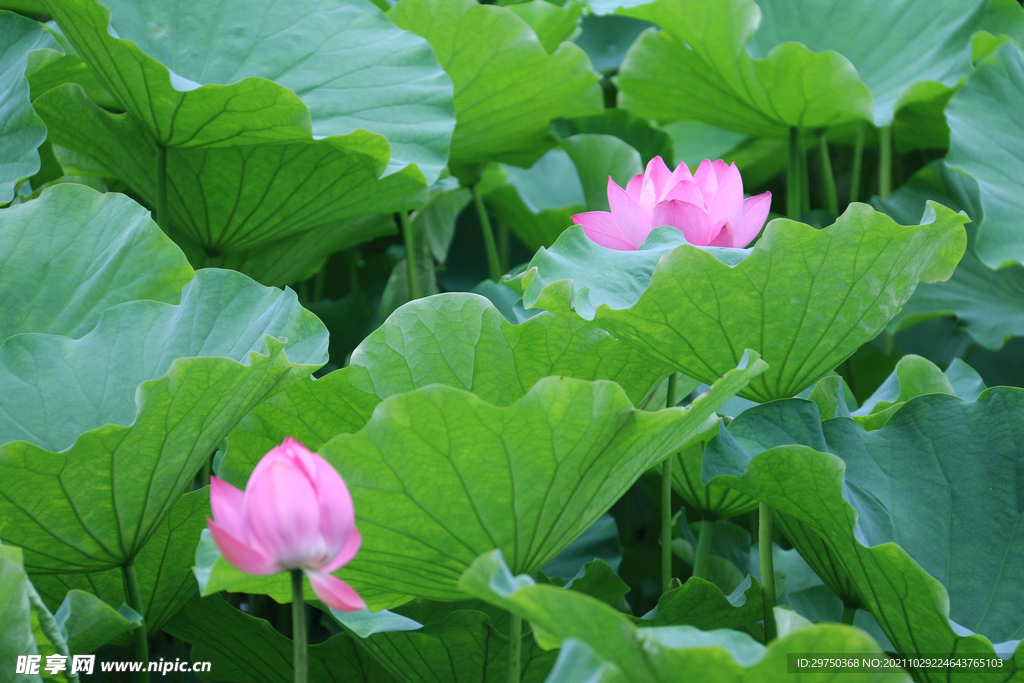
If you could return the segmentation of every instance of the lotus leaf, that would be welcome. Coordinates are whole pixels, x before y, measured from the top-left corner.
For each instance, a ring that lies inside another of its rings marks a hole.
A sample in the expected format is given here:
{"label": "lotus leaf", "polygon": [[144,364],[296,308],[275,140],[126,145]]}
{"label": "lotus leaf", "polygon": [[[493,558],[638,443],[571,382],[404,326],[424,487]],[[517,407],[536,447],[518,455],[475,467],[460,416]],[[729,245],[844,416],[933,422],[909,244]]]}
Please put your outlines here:
{"label": "lotus leaf", "polygon": [[37,150],[46,138],[46,128],[32,107],[29,84],[25,77],[29,51],[57,46],[53,37],[40,23],[0,9],[0,92],[4,93],[0,108],[0,205],[9,203],[14,196],[15,186],[19,181],[36,173],[40,168],[40,160]]}
{"label": "lotus leaf", "polygon": [[745,347],[761,353],[771,367],[739,395],[759,402],[798,394],[852,354],[860,345],[874,337],[910,296],[919,282],[948,279],[965,249],[964,217],[932,202],[924,226],[901,226],[865,205],[855,203],[831,226],[822,230],[784,219],[773,220],[751,250],[688,246],[680,231],[667,227],[656,228],[639,251],[616,251],[592,243],[578,226],[567,230],[549,250],[541,249],[524,272],[507,281],[523,292],[524,307],[574,313],[691,377],[709,382],[734,365]]}
{"label": "lotus leaf", "polygon": [[[831,588],[873,614],[898,652],[960,652],[991,656],[1018,651],[998,676],[1004,681],[1024,664],[1024,648],[1016,647],[1024,629],[1018,604],[1024,578],[1024,538],[1020,521],[1021,414],[1024,409],[1024,390],[999,387],[984,391],[973,403],[947,394],[927,394],[908,400],[878,431],[867,431],[850,418],[839,417],[820,423],[815,404],[796,399],[771,403],[748,410],[719,434],[704,455],[704,480],[729,485],[777,509],[785,534]],[[982,673],[955,671],[916,670],[920,680],[984,680]]]}
{"label": "lotus leaf", "polygon": [[[100,109],[76,84],[61,85],[38,96],[35,105],[50,128],[52,141],[93,158],[153,205],[157,201],[161,150],[166,150],[168,217],[160,219],[171,236],[211,257],[263,249],[283,239],[315,231],[338,241],[338,221],[360,215],[414,207],[425,198],[426,185],[441,174],[454,121],[450,82],[425,40],[393,26],[376,7],[364,0],[337,3],[261,1],[258,5],[167,3],[141,8],[128,1],[108,1],[109,10],[93,0],[54,3],[49,9],[78,52],[127,113],[113,114]],[[341,248],[363,236],[349,235],[334,247]],[[225,21],[237,27],[232,33],[217,31]]]}
{"label": "lotus leaf", "polygon": [[[724,630],[705,632],[692,627],[636,628],[625,615],[620,614],[595,599],[568,591],[561,594],[549,586],[537,585],[528,577],[512,575],[500,552],[495,551],[477,559],[460,582],[467,592],[528,619],[536,628],[544,630],[554,642],[564,642],[551,682],[628,681],[635,683],[670,683],[693,680],[695,673],[703,674],[699,680],[717,681],[774,680],[786,669],[787,652],[880,653],[878,646],[864,633],[842,625],[821,625],[799,629],[772,643],[766,648],[744,633]],[[910,681],[902,672],[847,673],[842,680],[859,681]],[[833,672],[801,674],[811,680],[830,680]]]}
{"label": "lotus leaf", "polygon": [[[160,526],[205,460],[239,419],[283,381],[310,371],[326,361],[326,333],[319,321],[298,306],[294,293],[264,288],[238,272],[201,270],[181,289],[180,304],[142,298],[157,295],[173,299],[187,269],[176,250],[122,198],[64,184],[50,190],[36,203],[0,213],[0,238],[17,247],[7,263],[38,278],[38,288],[50,301],[28,328],[75,333],[75,337],[35,332],[16,334],[0,344],[0,464],[4,483],[0,504],[0,538],[24,549],[29,571],[52,573],[94,572],[112,568],[134,558]],[[22,288],[3,300],[2,320],[32,310],[23,303],[37,292]],[[42,216],[62,217],[64,211],[93,220],[95,225],[80,233],[74,221],[62,219],[54,226],[26,232]],[[124,252],[138,257],[122,264]],[[124,224],[103,226],[103,220]]]}
{"label": "lotus leaf", "polygon": [[427,39],[455,86],[456,127],[451,143],[450,163],[454,166],[470,166],[493,160],[529,168],[555,141],[547,132],[551,119],[599,113],[602,105],[601,90],[586,54],[574,44],[564,42],[550,55],[530,25],[510,9],[491,5],[480,5],[474,0],[400,0],[387,14],[395,23]]}
{"label": "lotus leaf", "polygon": [[878,126],[891,126],[898,109],[938,101],[938,109],[971,70],[972,36],[977,30],[1024,37],[1024,18],[1012,2],[911,0],[854,2],[809,0],[732,0],[717,2],[659,0],[651,3],[609,1],[601,5],[627,5],[619,12],[653,22],[664,30],[646,30],[629,51],[618,76],[622,105],[640,115],[665,121],[696,119],[748,134],[784,137],[790,127],[815,130],[864,120]]}
{"label": "lotus leaf", "polygon": [[939,160],[926,166],[887,199],[872,198],[873,205],[899,222],[913,222],[921,216],[928,200],[934,200],[950,208],[966,212],[972,220],[966,227],[969,242],[965,254],[948,282],[922,283],[900,312],[888,325],[889,331],[896,332],[933,317],[949,315],[957,316],[958,324],[987,349],[999,349],[1010,335],[1024,335],[1024,265],[1013,263],[997,269],[990,268],[977,254],[978,224],[985,222],[977,180]]}
{"label": "lotus leaf", "polygon": [[[93,329],[104,311],[117,304],[141,298],[177,304],[182,288],[194,275],[181,251],[151,221],[149,212],[124,195],[104,195],[82,185],[65,185],[46,190],[39,199],[6,209],[0,216],[0,297],[5,311],[0,321],[0,342],[17,333],[46,333],[78,338]],[[147,263],[158,263],[160,268],[146,268]]]}
{"label": "lotus leaf", "polygon": [[1024,153],[1018,139],[1010,133],[1022,126],[1024,116],[1024,54],[1017,45],[1008,41],[979,63],[976,69],[962,89],[951,99],[946,112],[951,131],[950,150],[947,160],[950,165],[962,169],[977,180],[984,216],[977,216],[980,221],[974,246],[979,259],[990,268],[997,268],[1011,261],[1024,262],[1024,230],[1021,226],[1020,216],[1024,203],[1021,187],[1024,170]]}

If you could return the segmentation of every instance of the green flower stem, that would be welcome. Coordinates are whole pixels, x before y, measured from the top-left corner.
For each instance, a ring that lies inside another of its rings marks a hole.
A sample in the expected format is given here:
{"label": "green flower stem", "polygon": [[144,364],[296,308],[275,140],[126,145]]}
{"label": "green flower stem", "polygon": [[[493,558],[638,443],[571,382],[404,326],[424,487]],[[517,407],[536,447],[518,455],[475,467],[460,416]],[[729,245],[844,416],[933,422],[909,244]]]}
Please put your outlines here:
{"label": "green flower stem", "polygon": [[522,616],[515,614],[511,614],[509,636],[508,683],[520,683],[521,679],[521,651],[522,629]]}
{"label": "green flower stem", "polygon": [[156,194],[156,199],[155,216],[157,224],[166,232],[170,229],[168,210],[167,185],[167,151],[166,147],[158,143],[156,147],[156,166],[155,170]]}
{"label": "green flower stem", "polygon": [[207,458],[204,462],[200,471],[200,487],[204,487],[209,485],[211,473],[212,458]]}
{"label": "green flower stem", "polygon": [[802,215],[810,212],[810,193],[809,170],[807,156],[807,149],[805,148],[803,138],[799,137],[799,144],[800,177],[801,199],[801,207]]}
{"label": "green flower stem", "polygon": [[326,277],[326,262],[322,268],[318,271],[314,277],[313,294],[313,301],[319,301],[323,299],[324,288]]}
{"label": "green flower stem", "polygon": [[499,222],[497,228],[497,239],[501,272],[504,273],[510,269],[510,233],[507,226],[503,223]]}
{"label": "green flower stem", "polygon": [[892,186],[892,131],[891,126],[885,126],[879,129],[880,160],[879,163],[879,194],[882,198],[886,198],[891,194]]}
{"label": "green flower stem", "polygon": [[702,521],[698,543],[695,555],[693,570],[693,576],[704,579],[706,579],[708,575],[711,553],[710,553],[714,535],[714,522],[706,519]]}
{"label": "green flower stem", "polygon": [[[189,656],[186,650],[185,642],[179,638],[175,637],[172,640],[173,653],[176,660],[186,660]],[[178,683],[184,683],[185,679],[185,674],[182,670],[175,671],[175,681]]]}
{"label": "green flower stem", "polygon": [[844,606],[844,609],[841,620],[841,623],[848,625],[853,625],[854,620],[856,612],[856,608],[849,606]]}
{"label": "green flower stem", "polygon": [[420,289],[417,274],[417,258],[412,223],[409,219],[408,211],[398,211],[398,216],[401,227],[405,249],[406,271],[408,284],[409,300],[415,300],[421,297]]}
{"label": "green flower stem", "polygon": [[[661,489],[662,555],[662,589],[663,593],[669,592],[672,576],[672,511],[671,504],[672,482],[672,466],[675,455],[669,457],[663,462]],[[674,371],[669,377],[668,381],[666,401],[666,408],[676,407],[676,390],[677,376]]]}
{"label": "green flower stem", "polygon": [[777,638],[777,627],[773,609],[776,603],[776,592],[772,551],[772,510],[766,503],[759,503],[759,554],[764,610],[765,644]]}
{"label": "green flower stem", "polygon": [[303,573],[301,569],[292,569],[291,573],[292,585],[292,623],[293,645],[294,679],[295,683],[307,683],[308,676],[307,630],[303,586]]}
{"label": "green flower stem", "polygon": [[798,220],[801,216],[802,194],[801,181],[801,165],[800,161],[801,149],[799,130],[795,127],[791,127],[789,133],[788,160],[786,182],[786,203],[787,217],[793,220]]}
{"label": "green flower stem", "polygon": [[859,200],[864,146],[865,140],[865,122],[859,121],[857,127],[854,147],[853,160],[849,198],[849,204]]}
{"label": "green flower stem", "polygon": [[491,279],[496,282],[500,280],[502,273],[499,256],[493,231],[488,215],[481,196],[478,191],[476,183],[471,188],[471,189],[485,245],[490,273]]}
{"label": "green flower stem", "polygon": [[350,290],[349,293],[353,294],[358,300],[362,307],[366,307],[365,297],[360,285],[359,276],[359,266],[361,257],[357,248],[346,250],[345,255],[347,266]]}
{"label": "green flower stem", "polygon": [[135,652],[136,660],[142,663],[141,671],[139,672],[138,683],[148,683],[149,679],[148,664],[149,666],[148,637],[145,619],[145,607],[142,602],[141,592],[133,562],[122,565],[122,573],[129,605],[134,610],[143,617],[142,623],[133,632],[135,639]]}
{"label": "green flower stem", "polygon": [[819,164],[820,174],[820,181],[824,191],[826,209],[834,216],[838,216],[839,212],[838,205],[838,198],[830,155],[829,151],[827,138],[824,129],[818,134],[820,160]]}

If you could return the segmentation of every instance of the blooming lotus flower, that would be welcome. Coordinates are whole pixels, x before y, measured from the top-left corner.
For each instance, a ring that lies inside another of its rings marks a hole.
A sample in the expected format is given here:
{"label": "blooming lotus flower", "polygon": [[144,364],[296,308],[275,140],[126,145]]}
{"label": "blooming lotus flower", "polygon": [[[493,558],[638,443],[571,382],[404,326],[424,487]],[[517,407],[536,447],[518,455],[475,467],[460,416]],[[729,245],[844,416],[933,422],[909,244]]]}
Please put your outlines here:
{"label": "blooming lotus flower", "polygon": [[679,229],[691,245],[702,246],[745,247],[757,236],[768,214],[771,201],[771,192],[744,199],[742,180],[735,163],[728,165],[723,161],[704,160],[692,176],[685,162],[670,172],[660,155],[651,160],[644,173],[632,177],[624,190],[609,177],[608,196],[611,212],[593,211],[574,215],[572,219],[591,240],[604,247],[620,250],[638,250],[651,231],[660,226],[670,226]]}
{"label": "blooming lotus flower", "polygon": [[353,503],[343,479],[320,455],[311,452],[289,436],[260,460],[250,477],[245,492],[216,477],[210,477],[210,502],[214,519],[207,522],[212,538],[224,558],[237,569],[252,575],[266,575],[300,568],[307,576],[317,597],[328,606],[345,612],[365,609],[365,602],[349,585],[330,574],[350,562],[361,546],[361,536],[356,528]]}

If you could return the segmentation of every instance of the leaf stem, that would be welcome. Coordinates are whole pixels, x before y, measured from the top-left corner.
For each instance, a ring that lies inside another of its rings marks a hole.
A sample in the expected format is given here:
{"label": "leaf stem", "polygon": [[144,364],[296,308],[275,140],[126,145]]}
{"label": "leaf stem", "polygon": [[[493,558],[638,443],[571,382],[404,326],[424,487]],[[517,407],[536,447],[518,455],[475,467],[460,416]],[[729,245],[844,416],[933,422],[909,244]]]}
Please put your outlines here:
{"label": "leaf stem", "polygon": [[862,170],[863,155],[865,140],[865,121],[859,121],[856,132],[853,157],[853,163],[851,171],[851,180],[849,198],[849,203],[859,201]]}
{"label": "leaf stem", "polygon": [[128,605],[142,617],[142,622],[133,632],[135,639],[135,654],[137,661],[142,663],[137,683],[149,683],[149,659],[147,627],[145,620],[145,608],[142,602],[141,592],[133,560],[131,560],[122,566],[122,572]]}
{"label": "leaf stem", "polygon": [[[173,653],[176,660],[186,660],[190,657],[186,649],[185,642],[179,638],[173,636],[172,641]],[[175,680],[178,683],[184,683],[185,679],[185,673],[179,670],[175,672]]]}
{"label": "leaf stem", "polygon": [[[662,593],[668,593],[672,578],[672,511],[671,504],[672,482],[672,467],[675,454],[671,454],[664,462],[662,469],[661,495],[662,555]],[[676,407],[676,393],[677,375],[673,370],[668,380],[666,400],[666,408]]]}
{"label": "leaf stem", "polygon": [[400,211],[397,213],[401,227],[405,249],[406,270],[409,296],[410,301],[418,299],[421,295],[417,274],[417,258],[412,223],[409,219],[408,211]]}
{"label": "leaf stem", "polygon": [[499,263],[502,273],[508,272],[510,268],[510,233],[506,224],[499,221],[497,225],[497,243],[499,254]]}
{"label": "leaf stem", "polygon": [[294,683],[308,683],[307,639],[305,609],[303,586],[303,570],[294,568],[291,572],[292,594],[292,625],[293,645]]}
{"label": "leaf stem", "polygon": [[838,206],[838,199],[831,159],[830,157],[827,138],[824,130],[819,132],[819,148],[820,160],[819,164],[820,176],[820,181],[824,190],[826,209],[834,216],[838,216],[839,211]]}
{"label": "leaf stem", "polygon": [[508,683],[520,683],[521,679],[521,651],[522,629],[522,616],[510,613],[509,640]]}
{"label": "leaf stem", "polygon": [[810,193],[809,170],[807,156],[807,149],[805,148],[803,138],[798,138],[799,150],[800,174],[801,200],[801,207],[802,215],[810,212]]}
{"label": "leaf stem", "polygon": [[842,613],[841,623],[852,626],[853,624],[856,612],[856,608],[849,606],[844,606],[843,615]]}
{"label": "leaf stem", "polygon": [[795,127],[790,127],[789,134],[788,161],[786,183],[786,201],[787,217],[793,220],[798,220],[801,216],[802,195],[801,182],[801,166],[800,161],[801,147],[799,130]]}
{"label": "leaf stem", "polygon": [[758,536],[760,568],[764,609],[765,644],[777,638],[777,627],[774,612],[774,607],[776,603],[776,592],[772,551],[772,509],[766,503],[759,503],[759,532]]}
{"label": "leaf stem", "polygon": [[710,554],[714,536],[714,522],[710,520],[704,519],[701,525],[700,533],[694,561],[693,572],[693,576],[704,579],[706,579],[708,575],[711,553]]}
{"label": "leaf stem", "polygon": [[891,126],[884,126],[879,129],[879,143],[880,149],[879,172],[879,194],[882,198],[886,198],[891,194],[892,186],[892,131]]}
{"label": "leaf stem", "polygon": [[318,271],[314,277],[313,294],[313,301],[318,301],[322,300],[323,296],[326,277],[326,270],[327,264],[325,262],[323,267]]}
{"label": "leaf stem", "polygon": [[358,300],[364,309],[365,307],[365,297],[361,289],[358,270],[359,270],[360,256],[359,252],[357,248],[346,250],[345,255],[348,268],[349,288],[349,293],[353,294]]}
{"label": "leaf stem", "polygon": [[476,183],[471,188],[471,189],[483,237],[488,260],[491,279],[496,282],[500,280],[502,273],[499,256],[494,235],[488,214],[481,195],[479,194]]}
{"label": "leaf stem", "polygon": [[168,210],[167,187],[167,148],[163,145],[157,142],[156,151],[155,173],[156,207],[156,222],[166,234],[170,229]]}

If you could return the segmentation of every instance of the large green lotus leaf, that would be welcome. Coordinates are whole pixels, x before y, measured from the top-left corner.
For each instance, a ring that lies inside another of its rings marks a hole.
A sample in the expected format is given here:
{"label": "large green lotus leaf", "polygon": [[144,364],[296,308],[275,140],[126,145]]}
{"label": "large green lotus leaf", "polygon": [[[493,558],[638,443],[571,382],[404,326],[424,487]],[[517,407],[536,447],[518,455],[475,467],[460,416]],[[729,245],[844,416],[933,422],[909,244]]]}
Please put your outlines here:
{"label": "large green lotus leaf", "polygon": [[259,458],[289,434],[315,450],[337,434],[356,432],[364,426],[381,399],[437,383],[471,391],[488,403],[504,407],[518,400],[543,377],[559,375],[586,380],[613,380],[623,387],[630,401],[638,405],[669,372],[664,366],[604,332],[564,316],[540,314],[519,325],[511,325],[485,298],[473,294],[453,293],[423,299],[402,306],[383,325],[368,336],[353,353],[350,365],[319,379],[306,379],[288,384],[253,410],[232,432],[218,475],[242,488]]}
{"label": "large green lotus leaf", "polygon": [[771,221],[753,249],[698,248],[687,244],[678,229],[658,227],[639,251],[617,251],[595,245],[578,226],[567,230],[550,250],[541,249],[524,272],[509,281],[523,292],[523,305],[576,314],[693,378],[710,382],[735,365],[745,348],[755,349],[771,366],[739,395],[757,401],[793,396],[816,381],[880,332],[920,282],[947,279],[965,250],[964,217],[934,203],[929,204],[934,213],[925,225],[901,226],[865,205],[853,203],[833,226],[820,230],[784,218]]}
{"label": "large green lotus leaf", "polygon": [[[750,355],[687,409],[675,408],[652,412],[635,409],[620,386],[608,381],[589,382],[565,377],[545,377],[509,406],[496,406],[467,391],[438,384],[391,396],[379,404],[360,432],[338,435],[317,449],[343,475],[353,496],[364,541],[359,554],[340,574],[355,587],[374,596],[409,595],[447,602],[465,597],[455,586],[459,576],[485,548],[504,548],[518,570],[532,573],[542,568],[605,513],[641,474],[684,444],[711,413],[765,368],[756,355]],[[224,559],[196,561],[216,572]],[[224,585],[208,582],[203,589],[206,594]]]}
{"label": "large green lotus leaf", "polygon": [[131,301],[106,310],[94,330],[77,340],[45,334],[19,334],[0,345],[0,385],[0,475],[5,483],[0,501],[0,538],[24,548],[28,569],[45,573],[92,572],[113,568],[133,558],[155,532],[203,463],[240,418],[287,379],[310,372],[326,360],[326,333],[320,321],[299,306],[294,293],[260,286],[242,274],[212,269],[200,271],[183,289],[179,306],[153,301]]}
{"label": "large green lotus leaf", "polygon": [[913,354],[908,354],[900,359],[895,369],[876,391],[851,416],[866,429],[873,430],[882,427],[902,405],[911,399],[928,393],[938,393],[957,396],[968,401],[975,401],[986,387],[980,375],[960,359],[954,359],[945,372],[929,360]]}
{"label": "large green lotus leaf", "polygon": [[[771,643],[767,649],[745,633],[730,630],[702,631],[690,626],[637,628],[627,616],[588,596],[535,584],[528,576],[513,576],[500,552],[494,551],[477,559],[461,580],[464,590],[484,600],[521,616],[554,641],[564,643],[558,663],[549,681],[564,683],[628,680],[632,683],[671,683],[696,680],[716,683],[730,681],[774,681],[786,670],[787,652],[881,654],[877,645],[864,632],[842,625],[822,625],[798,629]],[[908,681],[909,677],[901,672],[844,673],[843,679],[857,682]],[[834,672],[806,673],[800,675],[801,680],[822,681],[833,680]],[[576,675],[589,658],[599,658],[590,665],[590,677]]]}
{"label": "large green lotus leaf", "polygon": [[619,386],[606,382],[589,383],[565,378],[543,378],[522,399],[505,408],[489,405],[472,394],[440,385],[386,399],[360,433],[335,437],[319,450],[346,478],[359,512],[364,541],[359,556],[343,571],[352,583],[441,600],[458,599],[457,578],[486,547],[505,549],[517,569],[529,573],[540,569],[601,516],[644,471],[687,441],[695,426],[763,367],[752,363],[726,377],[714,392],[685,411],[675,409],[654,413],[633,409]]}
{"label": "large green lotus leaf", "polygon": [[[195,598],[163,628],[166,632],[192,645],[192,662],[210,662],[210,670],[203,679],[236,683],[290,683],[294,680],[293,657],[293,642],[275,630],[269,622],[249,615],[231,606],[219,596],[215,595],[203,599]],[[308,646],[309,680],[333,683],[394,683],[394,679],[354,644],[351,636],[342,633],[322,643]]]}
{"label": "large green lotus leaf", "polygon": [[151,140],[169,148],[248,146],[254,144],[310,142],[363,129],[387,139],[391,148],[385,156],[390,172],[415,163],[431,183],[445,166],[449,136],[453,128],[452,86],[425,40],[395,28],[372,3],[362,0],[289,2],[269,0],[239,4],[227,2],[197,4],[181,0],[141,6],[131,0],[107,0],[103,6],[95,0],[47,1],[49,11],[73,46],[119,103],[146,129]]}
{"label": "large green lotus leaf", "polygon": [[534,30],[510,9],[489,5],[480,5],[474,0],[401,0],[387,14],[396,24],[426,38],[454,83],[456,124],[451,143],[450,164],[463,167],[495,160],[529,168],[554,142],[548,131],[549,122],[558,117],[571,117],[599,113],[603,107],[602,93],[585,52],[574,44],[564,43],[549,55]]}
{"label": "large green lotus leaf", "polygon": [[10,12],[0,10],[0,91],[3,95],[0,105],[0,205],[9,203],[14,196],[15,185],[20,181],[33,175],[40,169],[40,158],[37,150],[47,137],[46,127],[32,108],[29,83],[25,78],[29,51],[56,47],[55,40],[45,27],[37,22]]}
{"label": "large green lotus leaf", "polygon": [[0,342],[18,333],[44,333],[77,338],[92,330],[105,310],[122,302],[146,299],[176,304],[182,288],[194,275],[182,252],[153,224],[148,211],[124,195],[99,193],[82,185],[66,184],[47,189],[38,199],[0,211],[0,299],[3,303],[3,314],[0,318]]}
{"label": "large green lotus leaf", "polygon": [[[879,431],[866,431],[850,418],[835,418],[815,425],[819,412],[814,404],[796,399],[755,407],[735,419],[705,451],[704,479],[732,486],[774,507],[787,537],[821,575],[819,549],[828,550],[825,583],[841,582],[853,590],[846,598],[871,611],[898,652],[955,652],[984,654],[1018,652],[998,678],[1005,681],[1024,664],[1024,649],[1016,646],[1024,631],[1018,599],[1024,587],[1024,526],[1020,507],[1024,403],[1024,390],[1001,387],[986,390],[974,403],[944,394],[927,394],[906,402]],[[984,675],[958,669],[947,679],[945,672],[918,671],[921,680],[988,680]]]}
{"label": "large green lotus leaf", "polygon": [[978,181],[982,208],[975,246],[978,258],[989,267],[996,268],[1008,262],[1024,262],[1024,230],[1020,217],[1024,207],[1024,194],[1021,190],[1024,173],[1024,152],[1014,131],[1024,124],[1024,54],[1018,46],[1011,42],[1003,45],[979,63],[965,85],[950,101],[946,111],[951,133],[948,163],[965,171]]}
{"label": "large green lotus leaf", "polygon": [[789,127],[812,129],[836,126],[862,120],[881,126],[892,124],[896,110],[923,100],[934,101],[936,86],[947,96],[971,72],[972,34],[979,30],[1024,35],[1024,18],[1009,0],[942,1],[922,0],[851,2],[810,0],[732,0],[717,2],[659,0],[649,4],[611,2],[606,5],[629,5],[619,12],[656,23],[663,31],[649,30],[640,36],[628,53],[619,73],[620,104],[645,117],[666,121],[696,119],[751,135],[784,136]]}
{"label": "large green lotus leaf", "polygon": [[[937,88],[947,98],[972,70],[972,36],[977,30],[1024,39],[1024,15],[1012,0],[901,0],[894,2],[845,3],[834,0],[824,5],[818,0],[759,0],[762,20],[747,46],[754,59],[766,57],[774,47],[787,42],[799,42],[814,52],[837,51],[852,63],[861,79],[871,92],[874,102],[874,123],[878,126],[891,124],[896,111],[911,103],[933,99]],[[847,30],[855,24],[857,31]]]}
{"label": "large green lotus leaf", "polygon": [[[328,242],[352,243],[364,237],[358,229],[353,235],[338,235],[338,222],[355,216],[413,208],[427,197],[423,175],[413,164],[381,178],[389,158],[388,140],[364,130],[316,140],[307,134],[306,139],[260,145],[167,149],[168,225],[162,226],[188,253],[199,252],[214,257],[265,249],[285,239],[302,239],[311,232]],[[95,160],[151,205],[156,203],[156,140],[132,114],[111,114],[90,101],[79,86],[67,83],[40,95],[33,104],[47,123],[51,141]],[[306,268],[319,255],[306,252]]]}
{"label": "large green lotus leaf", "polygon": [[[198,591],[192,570],[194,551],[209,516],[208,489],[204,488],[183,495],[137,555],[134,564],[139,583],[146,625],[149,631],[157,631]],[[65,593],[71,590],[82,591],[99,597],[108,604],[116,607],[127,602],[121,568],[101,572],[66,574],[33,574],[33,581],[44,600],[51,606],[59,605]],[[123,638],[121,644],[130,644],[127,638]]]}
{"label": "large green lotus leaf", "polygon": [[872,197],[872,204],[899,222],[913,222],[921,216],[929,199],[955,210],[965,211],[973,220],[967,226],[968,245],[964,256],[949,280],[943,283],[922,283],[887,328],[893,333],[930,318],[955,314],[961,327],[982,345],[990,349],[1002,348],[1007,336],[1024,336],[1024,266],[1014,262],[998,269],[991,268],[980,259],[976,250],[979,224],[985,224],[977,180],[939,160],[922,169],[888,198]]}

